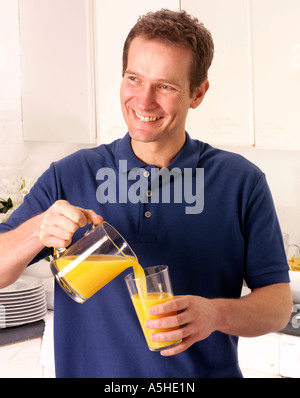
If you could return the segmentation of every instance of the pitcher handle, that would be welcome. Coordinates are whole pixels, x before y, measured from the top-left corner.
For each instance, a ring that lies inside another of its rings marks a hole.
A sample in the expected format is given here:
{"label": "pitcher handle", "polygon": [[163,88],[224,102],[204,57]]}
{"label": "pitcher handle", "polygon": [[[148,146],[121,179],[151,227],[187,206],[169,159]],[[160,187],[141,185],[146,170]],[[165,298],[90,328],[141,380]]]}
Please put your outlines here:
{"label": "pitcher handle", "polygon": [[55,259],[57,259],[68,249],[64,248],[52,248],[54,249],[53,254],[53,258]]}
{"label": "pitcher handle", "polygon": [[96,228],[95,224],[93,222],[89,222],[91,223],[88,223],[88,228],[84,235],[87,236]]}

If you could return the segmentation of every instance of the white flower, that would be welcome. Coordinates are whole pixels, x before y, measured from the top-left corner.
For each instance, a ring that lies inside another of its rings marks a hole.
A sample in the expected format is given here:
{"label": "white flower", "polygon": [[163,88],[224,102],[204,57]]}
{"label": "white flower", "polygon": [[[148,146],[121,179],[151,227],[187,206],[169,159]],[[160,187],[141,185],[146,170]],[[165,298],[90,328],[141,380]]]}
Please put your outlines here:
{"label": "white flower", "polygon": [[19,207],[23,202],[25,196],[29,191],[32,186],[33,180],[28,178],[16,178],[12,181],[8,181],[7,179],[0,179],[0,201],[3,203],[0,203],[0,223],[6,221],[15,209]]}
{"label": "white flower", "polygon": [[19,178],[15,177],[13,181],[10,181],[6,179],[1,179],[0,182],[0,196],[2,193],[9,194],[18,194],[24,195],[28,193],[32,185],[33,180],[28,178]]}

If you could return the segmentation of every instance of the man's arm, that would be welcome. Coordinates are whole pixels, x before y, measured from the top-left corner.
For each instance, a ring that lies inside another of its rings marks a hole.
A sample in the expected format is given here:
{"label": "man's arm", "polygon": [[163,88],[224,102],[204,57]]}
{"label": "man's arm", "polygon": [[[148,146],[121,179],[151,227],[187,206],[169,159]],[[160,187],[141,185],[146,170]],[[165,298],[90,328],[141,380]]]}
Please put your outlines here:
{"label": "man's arm", "polygon": [[15,282],[24,270],[29,262],[41,251],[44,247],[38,236],[40,220],[40,216],[37,216],[27,221],[14,230],[0,234],[0,288],[3,288]]}
{"label": "man's arm", "polygon": [[97,215],[93,210],[87,210],[73,206],[65,201],[57,201],[45,212],[30,219],[11,231],[0,234],[0,288],[6,287],[17,280],[31,260],[45,247],[67,247],[71,242],[73,235],[79,227],[85,226],[87,222],[93,221],[96,225],[102,221],[102,217]]}
{"label": "man's arm", "polygon": [[[255,289],[247,296],[242,297],[238,299],[207,299],[197,296],[182,296],[168,302],[158,305],[152,307],[149,311],[152,315],[165,315],[165,317],[147,321],[145,325],[149,328],[165,328],[181,326],[178,330],[162,333],[156,333],[151,336],[154,341],[167,341],[183,339],[182,343],[175,347],[161,352],[162,355],[168,356],[177,354],[185,350],[195,343],[208,337],[212,332],[217,331],[236,336],[253,337],[280,330],[284,328],[288,322],[291,314],[292,302],[290,288],[288,283],[280,283]],[[176,311],[180,312],[174,316],[167,316],[167,314]]]}
{"label": "man's arm", "polygon": [[[236,300],[231,300],[229,304],[227,300],[220,300],[215,302],[219,313],[224,314],[219,329],[222,332],[232,335],[247,337],[253,337],[277,331],[283,329],[287,324],[290,318],[293,304],[289,283],[279,283],[255,289],[249,295]],[[227,311],[223,310],[227,306]]]}

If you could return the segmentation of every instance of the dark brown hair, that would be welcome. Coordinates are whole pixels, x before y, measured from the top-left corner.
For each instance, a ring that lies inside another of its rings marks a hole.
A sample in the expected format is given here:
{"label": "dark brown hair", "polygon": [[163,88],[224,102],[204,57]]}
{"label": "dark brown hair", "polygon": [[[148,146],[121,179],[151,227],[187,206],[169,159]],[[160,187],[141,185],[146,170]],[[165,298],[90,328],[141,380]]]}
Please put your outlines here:
{"label": "dark brown hair", "polygon": [[139,18],[136,24],[129,33],[125,42],[123,50],[123,77],[127,68],[129,48],[133,39],[138,36],[150,40],[156,40],[164,42],[168,44],[180,47],[190,48],[192,52],[192,60],[190,74],[190,91],[192,96],[195,89],[200,86],[203,81],[207,79],[208,71],[213,59],[214,51],[214,45],[212,37],[210,33],[198,19],[190,15],[185,11],[179,11],[177,12],[164,9],[156,12],[151,12]]}

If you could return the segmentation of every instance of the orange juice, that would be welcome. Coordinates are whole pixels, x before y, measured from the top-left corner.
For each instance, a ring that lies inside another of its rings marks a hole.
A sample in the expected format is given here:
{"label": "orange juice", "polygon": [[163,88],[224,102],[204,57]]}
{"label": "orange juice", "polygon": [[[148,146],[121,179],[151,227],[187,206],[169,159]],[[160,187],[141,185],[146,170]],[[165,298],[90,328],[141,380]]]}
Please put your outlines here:
{"label": "orange juice", "polygon": [[[170,331],[178,329],[178,327],[173,328],[159,329],[149,329],[144,326],[147,319],[153,319],[160,318],[163,316],[151,316],[149,313],[149,308],[155,305],[160,304],[173,299],[174,297],[172,294],[164,292],[155,292],[153,293],[148,293],[146,297],[140,298],[139,294],[131,296],[132,301],[135,309],[143,331],[146,340],[148,345],[149,349],[153,351],[159,350],[163,347],[167,347],[175,345],[181,342],[181,340],[177,340],[164,342],[154,342],[151,340],[151,336],[153,333]],[[176,313],[172,313],[168,315],[176,315]]]}
{"label": "orange juice", "polygon": [[73,289],[82,296],[86,298],[90,297],[119,274],[129,267],[133,267],[135,271],[138,275],[145,275],[142,268],[134,257],[127,257],[112,255],[91,255],[73,267],[72,264],[79,256],[64,256],[55,260],[56,266],[59,272],[59,276],[63,278],[66,283]]}

